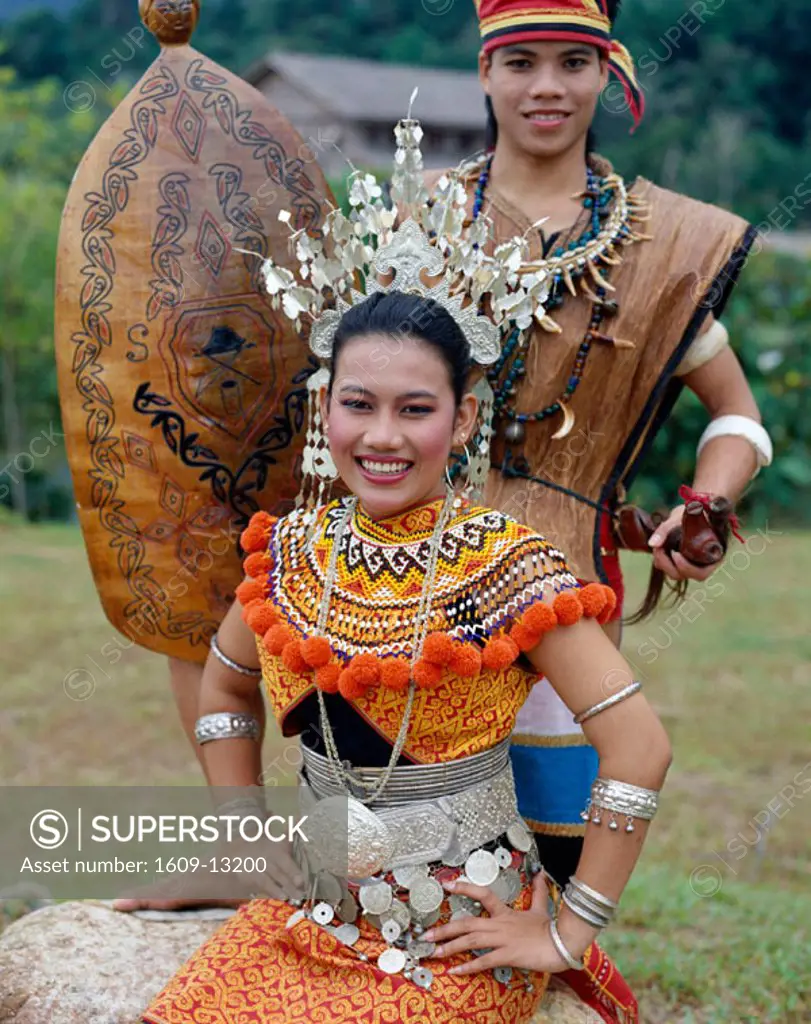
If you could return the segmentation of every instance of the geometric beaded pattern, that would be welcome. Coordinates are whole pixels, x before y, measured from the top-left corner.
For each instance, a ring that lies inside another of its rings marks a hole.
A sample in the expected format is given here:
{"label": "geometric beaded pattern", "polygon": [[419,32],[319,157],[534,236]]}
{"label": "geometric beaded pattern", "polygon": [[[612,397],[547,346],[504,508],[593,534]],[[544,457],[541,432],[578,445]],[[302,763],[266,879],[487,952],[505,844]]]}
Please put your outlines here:
{"label": "geometric beaded pattern", "polygon": [[[444,530],[438,563],[430,628],[460,639],[481,642],[503,629],[546,593],[579,588],[560,551],[533,531],[500,512],[476,507],[459,511]],[[381,656],[411,654],[414,616],[419,602],[433,528],[442,506],[441,500],[383,521],[372,521],[361,512],[354,519],[338,561],[326,635],[334,652],[343,659],[367,652]],[[483,670],[472,679],[448,674],[434,690],[417,690],[404,754],[420,764],[468,756],[490,748],[512,732],[517,714],[537,680],[537,674],[520,661],[498,671]],[[268,548],[271,558],[268,599],[300,636],[313,635],[336,527],[342,512],[338,501],[322,508],[310,547],[301,513],[293,512],[273,525]],[[313,677],[292,673],[279,658],[269,655],[260,639],[257,645],[270,702],[283,729],[289,712],[314,689]],[[394,743],[403,718],[406,694],[380,686],[352,700],[354,706],[383,737]]]}

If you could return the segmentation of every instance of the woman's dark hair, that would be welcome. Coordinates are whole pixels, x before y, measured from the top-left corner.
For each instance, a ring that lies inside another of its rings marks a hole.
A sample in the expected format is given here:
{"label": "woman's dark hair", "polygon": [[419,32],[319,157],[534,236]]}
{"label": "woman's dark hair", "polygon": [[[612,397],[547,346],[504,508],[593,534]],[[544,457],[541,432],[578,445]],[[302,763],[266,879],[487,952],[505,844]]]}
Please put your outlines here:
{"label": "woman's dark hair", "polygon": [[402,345],[403,341],[418,340],[430,346],[438,352],[447,367],[457,407],[465,393],[471,366],[470,346],[463,332],[448,310],[432,299],[399,291],[374,294],[345,313],[337,327],[334,339],[330,371],[330,393],[336,376],[337,361],[342,350],[348,342],[356,338],[376,334],[390,335],[394,344]]}

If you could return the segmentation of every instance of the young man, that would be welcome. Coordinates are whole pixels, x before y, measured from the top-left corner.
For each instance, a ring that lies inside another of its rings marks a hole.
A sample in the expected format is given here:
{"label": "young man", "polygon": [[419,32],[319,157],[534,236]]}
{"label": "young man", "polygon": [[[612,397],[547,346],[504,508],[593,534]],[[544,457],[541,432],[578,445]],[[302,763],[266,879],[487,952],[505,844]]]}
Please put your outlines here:
{"label": "young man", "polygon": [[[623,183],[605,160],[589,152],[590,129],[598,100],[611,72],[619,77],[636,123],[641,119],[644,104],[627,51],[611,37],[617,3],[600,0],[475,0],[483,39],[478,68],[488,107],[491,149],[462,170],[474,220],[482,211],[494,222],[495,243],[525,233],[529,251],[523,257],[537,265],[547,284],[537,290],[533,326],[505,333],[504,355],[491,376],[499,416],[486,502],[526,521],[559,543],[581,578],[609,581],[620,599],[610,631],[618,644],[623,590],[612,516],[683,385],[696,392],[712,420],[701,441],[692,486],[695,492],[737,499],[760,465],[770,462],[771,448],[751,392],[719,318],[755,233],[734,215],[644,182]],[[597,764],[576,722],[548,687],[540,684],[519,719],[512,755],[522,813],[534,825],[546,870],[564,883],[576,867],[585,827],[581,820]],[[711,573],[662,550],[665,536],[681,519],[684,505],[676,506],[651,540],[654,564],[673,579],[704,579]],[[543,788],[544,777],[570,782],[565,801]],[[630,681],[606,680],[606,698]],[[431,187],[443,172],[430,172]]]}

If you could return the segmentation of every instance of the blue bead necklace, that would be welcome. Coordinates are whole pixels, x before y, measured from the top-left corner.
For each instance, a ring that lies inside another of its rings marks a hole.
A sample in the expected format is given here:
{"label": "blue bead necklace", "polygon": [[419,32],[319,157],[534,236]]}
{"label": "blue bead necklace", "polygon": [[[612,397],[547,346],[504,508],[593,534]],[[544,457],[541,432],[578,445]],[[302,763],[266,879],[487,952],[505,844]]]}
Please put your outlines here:
{"label": "blue bead necklace", "polygon": [[[600,332],[603,319],[614,315],[618,308],[616,303],[606,299],[606,288],[599,287],[594,291],[598,301],[593,302],[589,326],[578,349],[565,390],[553,403],[536,412],[518,413],[510,402],[516,395],[520,380],[526,375],[523,332],[517,327],[512,327],[505,341],[500,358],[490,369],[487,376],[494,393],[494,423],[507,421],[503,436],[510,444],[519,444],[525,439],[526,423],[539,422],[560,412],[571,400],[583,376],[588,355],[595,341],[614,341]],[[550,255],[559,257],[586,245],[599,235],[602,221],[609,214],[614,191],[588,167],[583,207],[589,214],[589,224],[577,239],[557,246]],[[487,158],[477,182],[472,213],[474,221],[480,216],[484,204],[492,163],[492,155]],[[552,309],[562,305],[566,294],[567,283],[562,273],[555,273],[545,308]],[[573,284],[586,272],[586,265],[570,268],[570,279]],[[603,278],[607,277],[607,268],[600,267]],[[574,422],[567,416],[566,424]]]}

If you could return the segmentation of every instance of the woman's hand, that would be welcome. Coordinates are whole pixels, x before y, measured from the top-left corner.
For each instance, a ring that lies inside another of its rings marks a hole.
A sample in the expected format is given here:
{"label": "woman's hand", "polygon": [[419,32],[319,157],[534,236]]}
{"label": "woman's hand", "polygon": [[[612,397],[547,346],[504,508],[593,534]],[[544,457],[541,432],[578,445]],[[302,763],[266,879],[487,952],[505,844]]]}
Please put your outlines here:
{"label": "woman's hand", "polygon": [[546,973],[557,973],[570,969],[557,952],[549,934],[548,891],[544,876],[541,872],[534,880],[531,907],[525,911],[517,911],[508,907],[488,888],[462,882],[448,883],[445,887],[454,894],[468,897],[479,902],[490,917],[465,917],[428,931],[424,940],[438,943],[434,956],[443,958],[478,949],[487,949],[491,951],[466,963],[451,968],[450,973],[460,975],[471,974],[499,967],[512,967]]}

